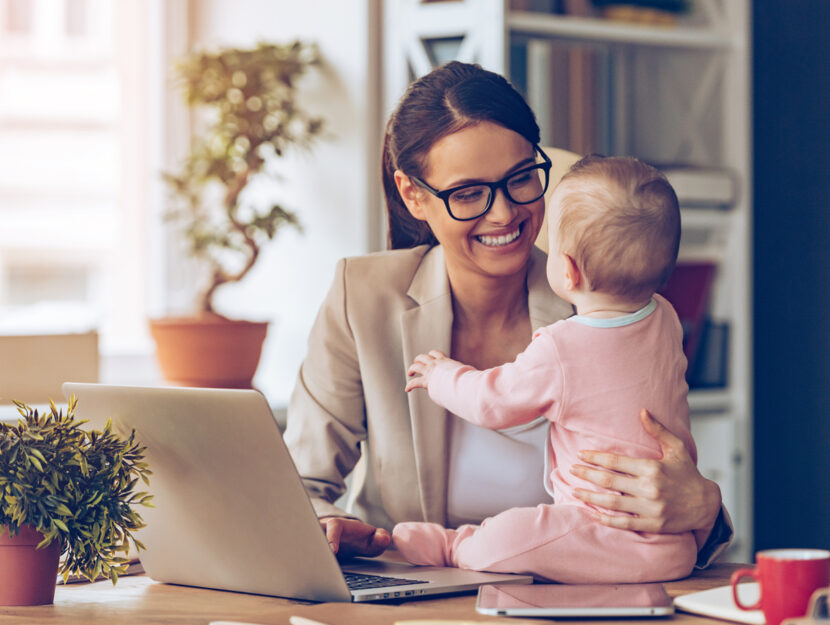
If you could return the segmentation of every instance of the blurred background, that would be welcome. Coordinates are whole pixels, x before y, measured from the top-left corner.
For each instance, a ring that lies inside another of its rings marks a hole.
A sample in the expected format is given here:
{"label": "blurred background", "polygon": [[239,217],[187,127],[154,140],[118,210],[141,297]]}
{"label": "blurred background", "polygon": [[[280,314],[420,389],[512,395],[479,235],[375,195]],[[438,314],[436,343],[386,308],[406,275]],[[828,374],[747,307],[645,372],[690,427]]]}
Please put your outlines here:
{"label": "blurred background", "polygon": [[755,549],[787,546],[830,547],[830,406],[830,333],[824,327],[824,306],[830,304],[830,124],[828,120],[830,3],[821,1],[725,0],[445,0],[0,0],[0,386],[4,402],[25,386],[3,386],[36,351],[15,341],[21,337],[60,335],[93,339],[46,349],[23,379],[41,375],[57,361],[59,378],[82,372],[105,383],[162,384],[147,320],[190,311],[206,279],[174,225],[164,218],[174,202],[161,174],[178,170],[204,127],[204,115],[186,105],[173,68],[187,53],[297,41],[316,44],[320,61],[297,82],[298,107],[323,120],[323,131],[308,149],[286,150],[274,165],[277,183],[258,194],[296,213],[303,230],[283,229],[262,248],[259,261],[244,280],[217,290],[215,310],[228,317],[271,322],[254,382],[278,412],[288,401],[311,325],[339,258],[383,249],[386,245],[379,158],[385,120],[409,82],[449,59],[475,61],[510,78],[536,111],[545,144],[581,153],[633,154],[664,168],[681,196],[684,226],[680,268],[668,286],[685,324],[694,428],[703,472],[720,483],[738,535],[727,558],[748,561]]}

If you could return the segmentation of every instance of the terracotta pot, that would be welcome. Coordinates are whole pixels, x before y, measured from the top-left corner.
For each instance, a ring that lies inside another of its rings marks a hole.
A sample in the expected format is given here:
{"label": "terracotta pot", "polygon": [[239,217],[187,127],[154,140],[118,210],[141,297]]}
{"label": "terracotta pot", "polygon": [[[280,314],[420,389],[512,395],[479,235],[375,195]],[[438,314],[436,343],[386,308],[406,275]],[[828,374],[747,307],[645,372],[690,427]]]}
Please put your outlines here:
{"label": "terracotta pot", "polygon": [[258,366],[263,344],[269,323],[232,320],[216,315],[205,315],[196,317],[161,318],[150,321],[151,334],[156,343],[159,366],[165,379],[173,385],[225,388],[252,388],[252,380]]}
{"label": "terracotta pot", "polygon": [[39,550],[35,548],[44,538],[43,534],[28,526],[21,527],[17,535],[11,538],[5,526],[0,529],[0,605],[7,606],[39,605],[53,603],[60,555],[60,541],[54,541],[45,548]]}

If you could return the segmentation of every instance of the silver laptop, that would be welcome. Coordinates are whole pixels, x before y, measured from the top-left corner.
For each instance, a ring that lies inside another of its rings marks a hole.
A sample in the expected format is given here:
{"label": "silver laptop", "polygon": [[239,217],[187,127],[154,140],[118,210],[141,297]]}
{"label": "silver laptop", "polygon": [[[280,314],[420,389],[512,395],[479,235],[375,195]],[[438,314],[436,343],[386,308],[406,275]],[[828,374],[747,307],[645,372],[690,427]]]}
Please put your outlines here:
{"label": "silver laptop", "polygon": [[257,391],[180,388],[153,388],[64,383],[63,393],[78,397],[77,415],[99,428],[111,416],[115,432],[126,433],[135,428],[138,439],[147,447],[146,458],[153,473],[150,482],[155,507],[138,510],[148,525],[136,534],[147,548],[139,554],[146,573],[154,580],[178,584],[319,601],[368,601],[471,591],[486,583],[532,583],[530,576],[483,573],[451,568],[419,567],[373,559],[355,559],[341,566],[332,553],[265,398]]}

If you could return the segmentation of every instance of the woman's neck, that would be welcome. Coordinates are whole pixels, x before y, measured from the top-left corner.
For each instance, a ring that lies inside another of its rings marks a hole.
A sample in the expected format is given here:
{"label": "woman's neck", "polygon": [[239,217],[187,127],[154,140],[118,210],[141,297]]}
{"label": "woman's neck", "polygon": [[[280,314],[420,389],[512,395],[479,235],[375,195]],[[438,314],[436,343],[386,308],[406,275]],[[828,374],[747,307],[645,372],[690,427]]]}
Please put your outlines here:
{"label": "woman's neck", "polygon": [[460,325],[469,328],[506,326],[525,321],[528,316],[527,291],[527,270],[514,275],[495,277],[466,272],[455,271],[448,266],[448,275],[453,297],[453,307],[456,327]]}

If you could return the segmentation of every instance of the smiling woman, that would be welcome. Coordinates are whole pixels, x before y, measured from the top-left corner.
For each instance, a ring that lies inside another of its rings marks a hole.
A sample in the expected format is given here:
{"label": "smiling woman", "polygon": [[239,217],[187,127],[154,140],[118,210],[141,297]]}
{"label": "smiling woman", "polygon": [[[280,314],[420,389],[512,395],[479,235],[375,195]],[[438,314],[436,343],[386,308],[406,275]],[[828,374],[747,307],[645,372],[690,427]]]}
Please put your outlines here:
{"label": "smiling woman", "polygon": [[[310,335],[308,352],[289,406],[286,441],[334,550],[341,554],[377,554],[390,544],[389,528],[401,521],[429,521],[450,527],[480,521],[509,507],[550,503],[541,487],[546,423],[538,420],[526,427],[472,436],[468,426],[420,393],[405,394],[406,370],[415,355],[435,349],[482,370],[511,361],[528,345],[535,330],[572,314],[571,306],[551,292],[545,277],[545,255],[533,245],[542,226],[549,161],[539,147],[539,129],[527,104],[503,77],[476,66],[453,61],[412,83],[389,120],[384,143],[383,178],[389,221],[389,251],[342,260]],[[646,430],[660,443],[663,459],[645,460],[607,454],[587,454],[594,467],[576,466],[579,476],[622,495],[581,494],[585,501],[628,514],[599,517],[601,523],[635,530],[672,533],[695,530],[704,565],[722,548],[727,532],[710,532],[717,519],[722,529],[719,487],[701,476],[679,439],[650,421]],[[347,511],[333,504],[345,491],[344,478],[354,470]],[[468,201],[475,209],[462,212]]]}
{"label": "smiling woman", "polygon": [[[451,286],[465,280],[458,272],[475,271],[486,277],[501,276],[525,271],[529,253],[541,227],[544,211],[543,197],[547,181],[547,164],[543,161],[535,171],[527,172],[528,163],[534,166],[534,152],[542,153],[525,138],[513,131],[491,122],[483,121],[444,137],[434,144],[425,163],[423,176],[434,186],[448,190],[434,193],[425,189],[418,176],[409,176],[400,170],[395,171],[395,180],[399,193],[412,217],[425,222],[444,247]],[[517,193],[522,194],[523,202],[517,202],[507,189],[507,181],[512,181]]]}

